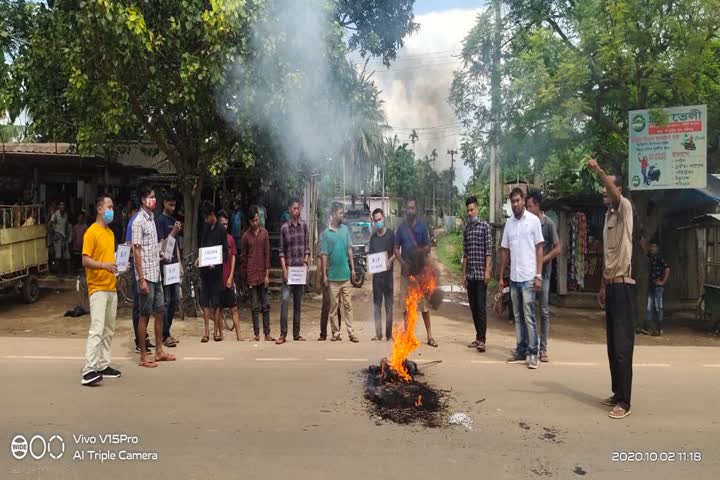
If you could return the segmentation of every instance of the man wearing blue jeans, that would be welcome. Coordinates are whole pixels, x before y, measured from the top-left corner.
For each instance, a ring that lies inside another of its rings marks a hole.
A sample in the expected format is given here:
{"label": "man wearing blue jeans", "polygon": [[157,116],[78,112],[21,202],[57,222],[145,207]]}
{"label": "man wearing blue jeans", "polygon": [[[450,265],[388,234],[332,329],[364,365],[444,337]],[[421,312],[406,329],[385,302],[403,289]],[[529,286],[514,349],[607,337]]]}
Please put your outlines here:
{"label": "man wearing blue jeans", "polygon": [[560,254],[561,248],[559,238],[555,224],[552,219],[546,216],[540,208],[542,201],[542,197],[539,191],[533,191],[528,193],[526,200],[526,208],[540,219],[542,232],[544,241],[543,252],[543,261],[542,284],[539,297],[540,303],[540,324],[538,328],[540,341],[539,350],[539,358],[541,362],[548,362],[549,358],[547,352],[550,324],[549,294],[550,292],[550,280],[552,273],[552,261]]}
{"label": "man wearing blue jeans", "polygon": [[[654,240],[649,242],[648,254],[649,266],[649,277],[647,303],[647,321],[640,332],[646,334],[648,326],[654,323],[655,327],[652,332],[652,336],[662,336],[662,330],[664,313],[663,300],[664,287],[669,278],[670,268],[660,254],[658,241]],[[641,249],[645,250],[648,245],[643,238],[640,242]]]}
{"label": "man wearing blue jeans", "polygon": [[507,363],[527,363],[528,368],[535,370],[538,366],[538,336],[535,318],[535,309],[536,293],[542,288],[542,267],[544,239],[539,218],[525,209],[524,193],[521,189],[516,188],[511,191],[510,197],[513,214],[506,223],[502,238],[501,249],[500,285],[501,289],[506,286],[505,273],[508,263],[508,251],[510,256],[510,287],[515,319],[517,346],[512,356],[507,359]]}

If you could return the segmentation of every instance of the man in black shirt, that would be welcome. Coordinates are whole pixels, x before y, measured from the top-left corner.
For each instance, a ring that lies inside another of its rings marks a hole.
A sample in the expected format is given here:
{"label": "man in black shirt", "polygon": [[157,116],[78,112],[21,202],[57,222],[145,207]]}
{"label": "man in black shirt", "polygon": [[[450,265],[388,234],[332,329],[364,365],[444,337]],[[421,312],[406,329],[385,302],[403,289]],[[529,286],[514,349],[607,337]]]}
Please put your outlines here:
{"label": "man in black shirt", "polygon": [[393,313],[393,297],[394,293],[393,276],[394,249],[395,233],[384,225],[384,213],[382,209],[378,208],[373,211],[373,221],[376,229],[370,240],[369,253],[372,254],[386,252],[387,256],[387,271],[373,274],[373,292],[374,314],[376,336],[371,339],[374,341],[382,341],[382,331],[381,310],[383,299],[385,300],[386,320],[386,326],[385,337],[388,342],[392,337]]}
{"label": "man in black shirt", "polygon": [[[201,284],[200,299],[200,304],[202,308],[205,325],[205,333],[200,342],[205,343],[209,341],[209,322],[211,313],[215,321],[214,332],[214,341],[221,341],[223,332],[221,314],[223,286],[222,282],[223,270],[222,265],[215,265],[201,268],[200,269]],[[219,224],[213,205],[206,201],[201,208],[201,213],[205,221],[200,244],[201,248],[222,245],[223,257],[223,262],[228,254],[227,230]]]}
{"label": "man in black shirt", "polygon": [[[165,258],[164,253],[166,252],[161,252],[162,258],[161,265],[165,265],[179,263],[179,246],[177,240],[178,235],[182,232],[182,223],[177,221],[173,215],[176,208],[176,200],[174,194],[168,194],[163,200],[163,212],[155,218],[158,241],[163,242],[169,237],[176,239],[176,243],[171,258]],[[173,318],[179,302],[179,284],[164,285],[164,298],[166,307],[163,328],[163,344],[167,347],[175,347],[179,341],[170,334]],[[182,274],[182,264],[180,264],[181,276]],[[164,268],[160,273],[164,276]]]}

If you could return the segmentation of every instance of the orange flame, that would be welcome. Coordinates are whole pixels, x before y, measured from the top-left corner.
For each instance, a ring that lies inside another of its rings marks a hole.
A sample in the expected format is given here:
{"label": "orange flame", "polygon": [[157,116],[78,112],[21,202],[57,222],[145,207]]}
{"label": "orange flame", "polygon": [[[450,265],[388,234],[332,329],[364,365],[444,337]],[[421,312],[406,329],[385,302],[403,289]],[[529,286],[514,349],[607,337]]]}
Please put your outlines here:
{"label": "orange flame", "polygon": [[429,264],[418,277],[410,276],[408,282],[407,297],[405,301],[406,318],[404,324],[398,323],[393,327],[393,348],[389,366],[408,383],[412,378],[406,368],[404,363],[410,354],[419,347],[420,343],[415,334],[415,328],[418,318],[418,304],[424,297],[428,297],[436,290],[436,281],[435,274]]}
{"label": "orange flame", "polygon": [[418,397],[415,403],[415,406],[418,407],[422,406],[422,396],[420,395],[418,395]]}

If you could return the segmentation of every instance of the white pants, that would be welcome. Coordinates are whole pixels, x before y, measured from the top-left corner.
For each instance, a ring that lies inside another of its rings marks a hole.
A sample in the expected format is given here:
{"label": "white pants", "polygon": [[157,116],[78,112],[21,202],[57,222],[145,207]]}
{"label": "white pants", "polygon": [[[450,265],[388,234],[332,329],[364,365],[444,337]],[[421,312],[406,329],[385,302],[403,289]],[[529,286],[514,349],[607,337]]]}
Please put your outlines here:
{"label": "white pants", "polygon": [[91,320],[89,330],[85,358],[85,365],[82,372],[83,375],[95,371],[100,372],[109,366],[111,361],[111,344],[115,326],[117,307],[117,293],[114,291],[96,291],[89,298]]}

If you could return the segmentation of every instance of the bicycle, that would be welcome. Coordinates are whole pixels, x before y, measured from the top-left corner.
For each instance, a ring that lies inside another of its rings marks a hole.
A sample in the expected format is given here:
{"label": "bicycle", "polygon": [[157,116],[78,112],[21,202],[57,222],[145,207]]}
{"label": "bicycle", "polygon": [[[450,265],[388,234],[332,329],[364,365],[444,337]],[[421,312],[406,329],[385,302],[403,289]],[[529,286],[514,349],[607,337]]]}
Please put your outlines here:
{"label": "bicycle", "polygon": [[179,306],[181,318],[183,321],[186,315],[191,316],[198,317],[202,316],[202,309],[199,304],[200,284],[199,274],[195,266],[195,261],[197,257],[197,251],[194,250],[183,256],[184,274],[180,287],[180,297]]}

